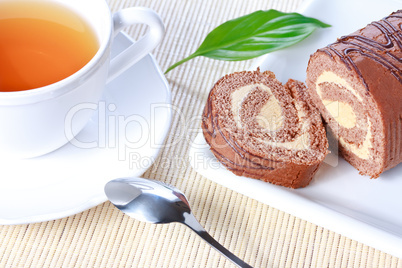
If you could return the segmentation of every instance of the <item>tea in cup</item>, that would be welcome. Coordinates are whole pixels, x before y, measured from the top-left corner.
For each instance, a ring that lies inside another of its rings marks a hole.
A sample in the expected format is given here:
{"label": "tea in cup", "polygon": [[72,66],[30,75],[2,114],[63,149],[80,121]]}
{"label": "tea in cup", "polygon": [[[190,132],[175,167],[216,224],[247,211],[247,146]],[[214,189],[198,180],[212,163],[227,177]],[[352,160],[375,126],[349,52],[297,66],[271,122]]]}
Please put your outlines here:
{"label": "tea in cup", "polygon": [[99,48],[98,39],[91,27],[86,21],[73,11],[55,2],[39,1],[2,1],[0,5],[0,42],[1,46],[0,77],[0,91],[16,91],[27,90],[41,87],[55,83],[75,73],[87,64],[95,55]]}
{"label": "tea in cup", "polygon": [[[66,122],[66,115],[76,106],[83,103],[98,103],[107,82],[115,78],[146,55],[161,42],[164,34],[164,26],[159,16],[148,8],[134,7],[121,10],[112,15],[106,2],[101,0],[0,0],[0,130],[0,157],[27,158],[43,155],[59,148],[71,140],[71,133],[78,134],[84,127],[92,116],[93,110],[84,110],[74,115],[73,120]],[[111,60],[110,54],[113,37],[125,27],[137,23],[143,23],[149,26],[148,32],[138,41]]]}

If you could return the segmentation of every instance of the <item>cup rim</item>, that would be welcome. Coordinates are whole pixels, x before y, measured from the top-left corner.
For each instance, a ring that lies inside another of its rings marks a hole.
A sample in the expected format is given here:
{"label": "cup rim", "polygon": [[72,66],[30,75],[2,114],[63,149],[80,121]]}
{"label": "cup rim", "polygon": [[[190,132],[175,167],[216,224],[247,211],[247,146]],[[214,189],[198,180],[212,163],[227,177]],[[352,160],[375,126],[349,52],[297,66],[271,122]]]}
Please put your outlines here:
{"label": "cup rim", "polygon": [[0,91],[0,106],[10,106],[28,104],[40,102],[48,99],[57,97],[69,92],[85,81],[87,77],[97,70],[96,66],[103,63],[109,55],[105,55],[111,45],[113,32],[112,29],[113,24],[112,15],[106,1],[100,1],[107,12],[106,13],[108,17],[103,19],[110,21],[107,25],[105,41],[100,40],[99,48],[94,56],[80,69],[74,73],[63,79],[48,85],[36,88],[26,90],[14,91]]}

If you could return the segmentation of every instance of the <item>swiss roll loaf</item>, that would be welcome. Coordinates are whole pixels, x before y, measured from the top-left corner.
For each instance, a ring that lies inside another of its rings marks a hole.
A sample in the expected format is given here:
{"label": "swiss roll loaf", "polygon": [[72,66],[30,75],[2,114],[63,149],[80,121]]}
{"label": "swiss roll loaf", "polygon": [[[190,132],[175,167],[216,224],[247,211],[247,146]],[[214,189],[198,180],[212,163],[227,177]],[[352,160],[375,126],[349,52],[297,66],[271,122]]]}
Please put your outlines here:
{"label": "swiss roll loaf", "polygon": [[340,38],[334,43],[320,49],[311,56],[307,70],[307,84],[312,100],[319,110],[330,129],[338,140],[341,155],[362,174],[377,178],[382,172],[399,164],[402,160],[402,32],[401,28],[402,20],[402,11],[398,11],[351,34]]}

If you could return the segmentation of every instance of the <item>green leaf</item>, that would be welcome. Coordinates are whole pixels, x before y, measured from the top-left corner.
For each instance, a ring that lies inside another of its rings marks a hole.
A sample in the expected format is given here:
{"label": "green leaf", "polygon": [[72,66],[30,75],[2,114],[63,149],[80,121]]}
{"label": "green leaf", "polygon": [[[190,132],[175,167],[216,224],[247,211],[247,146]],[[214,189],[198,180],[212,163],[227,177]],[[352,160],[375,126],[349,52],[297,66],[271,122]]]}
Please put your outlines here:
{"label": "green leaf", "polygon": [[166,73],[183,63],[198,56],[203,56],[214,59],[220,60],[233,61],[248,60],[282,48],[288,47],[301,41],[311,34],[315,29],[329,27],[331,26],[316,19],[304,16],[297,13],[285,13],[272,9],[265,11],[257,11],[252,13],[226,22],[222,24],[209,33],[201,45],[194,53],[182,60],[174,64],[167,69]]}

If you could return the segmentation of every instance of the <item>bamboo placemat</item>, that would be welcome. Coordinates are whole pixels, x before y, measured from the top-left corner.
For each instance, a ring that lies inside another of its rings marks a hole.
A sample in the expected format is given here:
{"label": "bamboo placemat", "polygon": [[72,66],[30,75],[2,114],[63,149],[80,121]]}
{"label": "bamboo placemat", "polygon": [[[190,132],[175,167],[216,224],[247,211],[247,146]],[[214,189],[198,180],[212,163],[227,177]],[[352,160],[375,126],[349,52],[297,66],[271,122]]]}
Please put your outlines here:
{"label": "bamboo placemat", "polygon": [[[153,166],[143,176],[159,180],[175,185],[186,193],[195,215],[210,234],[230,250],[254,267],[402,267],[402,260],[295,217],[218,185],[195,173],[187,160],[189,146],[199,127],[201,112],[209,90],[215,81],[225,74],[250,68],[251,61],[235,62],[224,62],[201,58],[197,58],[166,74],[172,91],[173,105],[178,110],[174,114],[172,127],[166,142],[172,145],[165,147]],[[181,224],[155,225],[139,222],[124,215],[107,202],[82,213],[58,220],[34,224],[10,226],[0,226],[0,267],[228,267],[233,265]],[[226,20],[250,13],[256,10],[273,8],[284,11],[294,11],[301,4],[300,0],[133,0],[108,0],[113,11],[130,6],[147,6],[158,12],[163,19],[167,30],[166,36],[162,43],[153,53],[163,70],[173,63],[187,56],[196,49],[208,32]],[[145,27],[138,26],[126,30],[132,37],[137,38],[145,32]]]}

